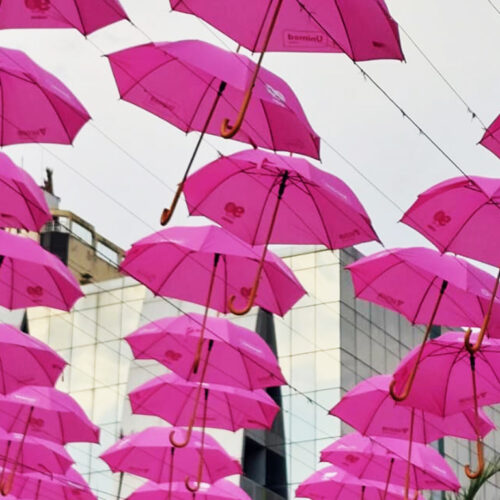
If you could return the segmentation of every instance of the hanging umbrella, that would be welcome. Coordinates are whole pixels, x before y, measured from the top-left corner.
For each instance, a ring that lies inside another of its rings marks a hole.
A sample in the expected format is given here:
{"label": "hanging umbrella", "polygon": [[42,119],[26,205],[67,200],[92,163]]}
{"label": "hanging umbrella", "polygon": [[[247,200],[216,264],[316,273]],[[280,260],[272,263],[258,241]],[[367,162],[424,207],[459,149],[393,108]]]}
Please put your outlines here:
{"label": "hanging umbrella", "polygon": [[226,0],[219,0],[215,3],[202,0],[169,0],[173,10],[196,15],[217,28],[252,52],[262,52],[252,76],[248,81],[247,90],[236,122],[232,127],[226,117],[222,124],[221,132],[224,137],[232,137],[237,133],[243,122],[247,108],[252,99],[252,92],[262,76],[259,71],[266,51],[293,52],[329,52],[346,53],[353,61],[376,59],[403,59],[400,43],[397,24],[391,17],[383,0],[340,0],[335,1],[315,0],[255,0],[250,3],[244,1]]}
{"label": "hanging umbrella", "polygon": [[[196,372],[199,364],[208,309],[211,308],[223,313],[228,313],[228,300],[230,296],[237,295],[237,305],[247,300],[253,278],[261,253],[260,248],[253,248],[224,230],[215,226],[204,226],[200,227],[173,227],[153,234],[135,243],[127,253],[121,264],[121,270],[141,282],[157,295],[175,298],[205,305],[205,312],[198,343],[194,366]],[[290,270],[281,259],[269,252],[266,257],[255,303],[267,310],[282,316],[306,293]]]}
{"label": "hanging umbrella", "polygon": [[[204,381],[220,384],[224,384],[251,390],[255,389],[282,385],[286,383],[275,355],[265,341],[255,332],[234,324],[223,318],[208,317],[206,321],[205,338],[200,355],[201,365],[208,364]],[[203,321],[203,315],[191,313],[176,317],[167,317],[147,324],[125,338],[129,344],[136,359],[154,359],[187,380],[200,381],[200,373],[192,373],[193,356],[196,352]],[[209,360],[208,342],[212,343]]]}
{"label": "hanging umbrella", "polygon": [[20,51],[11,49],[0,48],[0,86],[2,90],[2,119],[0,123],[0,146],[24,143],[46,143],[71,144],[79,131],[90,118],[86,110],[72,93],[62,82],[33,62],[27,55]]}
{"label": "hanging umbrella", "polygon": [[487,148],[497,156],[500,157],[500,114],[487,129],[484,134],[480,142],[480,144]]}
{"label": "hanging umbrella", "polygon": [[229,481],[221,479],[211,485],[203,483],[195,494],[186,489],[185,484],[181,482],[175,482],[172,484],[148,482],[139,488],[125,500],[162,500],[169,499],[169,493],[173,500],[251,500],[244,490]]}
{"label": "hanging umbrella", "polygon": [[[291,158],[256,150],[250,150],[219,158],[192,175],[186,181],[184,190],[190,215],[204,215],[251,244],[264,244],[263,259],[270,243],[303,244],[321,244],[330,249],[336,249],[378,239],[365,210],[351,189],[340,179],[315,167],[303,158]],[[243,310],[237,310],[230,304],[231,313],[244,314],[252,307],[254,295],[260,276],[260,267],[257,272],[249,302]]]}
{"label": "hanging umbrella", "polygon": [[73,305],[83,294],[76,280],[67,267],[54,255],[44,249],[32,239],[11,234],[0,230],[0,305],[12,310],[26,307],[43,306],[69,311]]}
{"label": "hanging umbrella", "polygon": [[[471,354],[464,344],[464,332],[449,332],[429,342],[425,347],[420,357],[418,371],[413,382],[413,389],[404,404],[445,416],[473,407],[477,420],[480,420],[479,407],[500,403],[500,345],[500,341],[495,339],[485,339],[477,352]],[[408,374],[412,369],[418,354],[413,349],[402,361],[394,374],[395,390],[399,389],[405,384]],[[472,472],[469,466],[466,466],[466,474],[471,478],[479,477],[484,467],[482,436],[477,433],[477,445],[479,466],[477,472]],[[477,335],[473,333],[473,341]]]}
{"label": "hanging umbrella", "polygon": [[[402,221],[422,234],[442,252],[451,252],[469,257],[500,268],[500,238],[496,232],[490,229],[500,224],[500,179],[474,176],[449,179],[434,186],[422,193],[404,215]],[[492,314],[493,300],[497,293],[500,276],[499,270],[491,302],[486,312],[477,344],[468,350],[477,351],[486,332]],[[469,345],[469,337],[466,344]]]}
{"label": "hanging umbrella", "polygon": [[[477,431],[475,413],[470,409],[463,409],[451,414],[444,416],[416,407],[408,406],[394,401],[389,392],[392,375],[378,375],[362,381],[344,395],[340,401],[328,413],[339,418],[364,435],[371,436],[382,436],[424,443],[428,443],[447,436],[452,436],[470,440],[474,440],[478,434],[483,437],[496,427],[488,417],[480,410]],[[358,410],[363,407],[363,411]]]}
{"label": "hanging umbrella", "polygon": [[458,480],[454,473],[445,460],[435,449],[420,443],[413,443],[407,459],[406,455],[408,446],[406,440],[381,437],[374,439],[353,432],[340,438],[321,451],[321,461],[327,461],[360,479],[375,480],[385,484],[385,490],[391,484],[404,485],[404,499],[407,500],[410,490],[447,490],[458,491],[460,487]]}
{"label": "hanging umbrella", "polygon": [[9,157],[3,153],[0,154],[0,227],[25,229],[38,232],[46,222],[52,219],[50,211],[42,191],[36,184],[32,177],[26,172],[15,165]]}
{"label": "hanging umbrella", "polygon": [[[448,255],[442,255],[430,249],[417,247],[389,249],[361,259],[345,268],[351,272],[356,296],[403,314],[413,324],[428,324],[420,349],[421,353],[433,324],[442,325],[479,326],[483,321],[483,317],[495,286],[495,281],[492,276],[462,259]],[[414,376],[418,368],[418,361],[402,393],[396,395],[392,384],[390,389],[392,397],[399,401],[404,400],[410,392]],[[498,320],[488,326],[491,333],[496,329],[496,335],[500,335],[500,314]],[[496,300],[491,307],[500,312],[500,301]]]}
{"label": "hanging umbrella", "polygon": [[98,500],[96,496],[92,493],[88,484],[80,474],[75,469],[70,469],[63,475],[52,474],[50,475],[38,473],[22,474],[16,476],[12,490],[12,497],[21,499],[40,500],[54,500],[58,499],[71,500]]}
{"label": "hanging umbrella", "polygon": [[13,326],[6,324],[0,324],[0,393],[6,394],[28,385],[45,386],[53,386],[64,369],[66,363],[56,352],[39,340],[24,333]]}
{"label": "hanging umbrella", "polygon": [[[170,208],[163,213],[162,223],[166,224],[171,217],[182,191],[183,186],[205,133],[218,134],[221,120],[239,106],[252,71],[257,66],[247,57],[229,52],[201,41],[190,40],[168,43],[152,43],[123,50],[109,55],[110,64],[122,98],[160,117],[186,132],[194,130],[202,132]],[[319,158],[319,137],[310,126],[297,98],[289,86],[281,79],[263,68],[253,90],[255,96],[249,104],[247,121],[236,136],[236,140],[260,147],[297,153]]]}
{"label": "hanging umbrella", "polygon": [[[188,445],[182,448],[173,447],[169,441],[169,436],[173,429],[177,433],[185,432],[181,428],[161,427],[150,427],[145,430],[125,437],[106,451],[100,456],[108,465],[113,472],[127,472],[160,483],[172,484],[173,481],[184,481],[188,489],[197,490],[190,485],[190,477],[197,472],[194,471],[195,464],[199,464],[198,475],[198,481],[210,484],[224,477],[242,473],[241,467],[237,460],[231,458],[217,442],[210,436],[206,434],[202,440],[201,433],[194,431]],[[200,451],[203,447],[204,461],[199,461]]]}
{"label": "hanging umbrella", "polygon": [[86,36],[106,26],[128,18],[118,0],[25,0],[21,2],[17,0],[1,0],[0,5],[0,29],[39,28],[74,28]]}
{"label": "hanging umbrella", "polygon": [[[385,500],[401,500],[403,491],[401,487],[390,485],[383,498],[386,483],[366,480],[361,481],[341,468],[331,465],[314,473],[299,485],[295,493],[296,497],[303,498],[309,498],[315,500],[379,500],[382,498]],[[416,492],[413,500],[423,500],[423,497]]]}

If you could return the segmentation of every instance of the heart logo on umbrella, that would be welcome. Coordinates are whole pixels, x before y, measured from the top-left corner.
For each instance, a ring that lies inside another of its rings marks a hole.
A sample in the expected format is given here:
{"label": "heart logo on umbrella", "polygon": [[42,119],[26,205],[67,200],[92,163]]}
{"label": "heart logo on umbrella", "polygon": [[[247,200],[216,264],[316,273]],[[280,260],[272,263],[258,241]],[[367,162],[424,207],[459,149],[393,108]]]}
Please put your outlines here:
{"label": "heart logo on umbrella", "polygon": [[25,6],[29,9],[35,11],[39,11],[44,12],[48,11],[51,7],[51,5],[50,0],[25,0]]}

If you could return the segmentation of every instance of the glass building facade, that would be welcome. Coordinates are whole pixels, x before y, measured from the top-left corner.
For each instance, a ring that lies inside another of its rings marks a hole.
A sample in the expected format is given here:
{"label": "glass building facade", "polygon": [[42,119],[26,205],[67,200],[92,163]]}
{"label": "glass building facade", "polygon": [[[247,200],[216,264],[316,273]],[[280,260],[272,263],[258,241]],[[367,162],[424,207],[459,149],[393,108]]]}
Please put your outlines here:
{"label": "glass building facade", "polygon": [[[241,432],[209,431],[234,456],[246,459],[253,452],[258,462],[264,455],[273,458],[273,453],[286,456],[286,471],[280,472],[279,478],[265,478],[265,471],[245,467],[250,477],[242,483],[255,499],[293,497],[297,485],[321,466],[318,462],[321,449],[351,429],[327,413],[345,392],[362,380],[373,375],[392,372],[405,354],[422,339],[422,328],[412,326],[398,314],[354,298],[350,275],[343,267],[361,256],[353,249],[332,252],[313,248],[290,249],[280,252],[308,292],[284,318],[273,317],[277,352],[283,372],[290,385],[281,388],[282,412],[282,430],[264,438]],[[52,345],[70,364],[59,387],[70,393],[82,406],[93,421],[101,427],[101,445],[73,445],[69,448],[81,471],[90,482],[100,500],[109,500],[117,498],[120,481],[119,474],[112,475],[97,455],[125,434],[161,423],[159,419],[131,415],[126,393],[165,370],[157,362],[134,361],[127,343],[122,338],[147,322],[185,312],[202,312],[198,306],[156,297],[129,277],[83,286],[86,297],[78,302],[71,314],[42,308],[29,310],[29,333]],[[457,472],[462,484],[467,484],[462,465],[475,462],[475,445],[462,440],[445,439],[444,446],[446,457]],[[500,477],[486,486],[477,500],[500,499]],[[143,482],[127,474],[122,480],[121,493],[122,499]],[[229,319],[255,330],[258,310],[254,309],[248,315]],[[500,448],[500,432],[493,432],[486,439],[487,457]],[[489,415],[500,424],[499,410],[489,408]],[[264,494],[258,484],[272,485],[274,492]],[[251,448],[248,437],[261,444],[262,448]]]}

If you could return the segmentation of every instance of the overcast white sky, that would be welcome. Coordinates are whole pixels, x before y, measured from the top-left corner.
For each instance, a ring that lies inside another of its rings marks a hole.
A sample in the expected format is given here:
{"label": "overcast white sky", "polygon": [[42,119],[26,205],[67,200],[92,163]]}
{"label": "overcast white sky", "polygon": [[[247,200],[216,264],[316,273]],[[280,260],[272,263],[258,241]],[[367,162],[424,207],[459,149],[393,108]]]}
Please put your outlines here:
{"label": "overcast white sky", "polygon": [[[161,210],[169,201],[188,160],[198,133],[187,136],[168,123],[128,103],[120,101],[107,60],[102,54],[149,41],[139,30],[125,21],[96,32],[87,40],[75,30],[0,31],[0,45],[24,50],[37,62],[65,82],[88,109],[93,119],[79,134],[73,146],[11,146],[3,149],[40,181],[45,166],[55,169],[55,191],[62,199],[62,208],[72,210],[95,225],[100,233],[127,249],[134,240],[160,228],[158,221]],[[371,217],[375,228],[386,246],[428,244],[416,232],[397,222],[401,213],[325,143],[332,145],[394,202],[406,209],[421,191],[441,180],[460,174],[365,78],[346,56],[334,54],[267,54],[264,65],[285,79],[297,93],[312,126],[322,138],[322,167],[346,181],[361,199]],[[412,37],[483,121],[489,124],[500,112],[500,16],[486,0],[387,0],[392,15]],[[464,170],[473,175],[500,176],[500,160],[477,144],[482,134],[482,128],[402,33],[402,43],[407,62],[377,61],[362,63],[364,67],[381,85]],[[122,4],[135,24],[156,42],[197,38],[235,48],[236,44],[193,17],[170,12],[168,0],[122,0]],[[197,168],[216,158],[216,149],[226,153],[246,149],[245,145],[208,136],[197,159]],[[186,212],[183,201],[171,224],[186,224]],[[360,246],[363,252],[378,250],[376,244]],[[162,179],[164,185],[145,171],[143,166]],[[102,192],[80,177],[78,173],[98,185]],[[113,199],[129,209],[137,218],[119,206]],[[492,0],[500,8],[500,0]]]}

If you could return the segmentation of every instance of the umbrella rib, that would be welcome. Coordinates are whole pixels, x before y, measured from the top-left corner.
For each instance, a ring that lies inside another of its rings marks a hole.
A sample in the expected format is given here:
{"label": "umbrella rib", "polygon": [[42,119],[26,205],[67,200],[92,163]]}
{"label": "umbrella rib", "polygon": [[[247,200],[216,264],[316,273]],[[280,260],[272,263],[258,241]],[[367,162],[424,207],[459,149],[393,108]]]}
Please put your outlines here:
{"label": "umbrella rib", "polygon": [[[152,290],[159,295],[160,295],[160,291],[168,280],[169,280],[172,275],[187,258],[191,256],[191,254],[196,253],[192,250],[188,250],[177,263],[167,275],[161,283],[159,287],[157,287],[157,291]],[[145,253],[144,251],[141,255]]]}
{"label": "umbrella rib", "polygon": [[18,190],[14,189],[10,184],[1,180],[4,184],[22,197],[28,210],[33,222],[35,226],[37,226],[37,222],[31,206],[32,202],[29,198],[25,196],[23,191],[21,188],[20,184],[15,180],[13,180],[13,183],[17,186]]}
{"label": "umbrella rib", "polygon": [[[445,388],[443,396],[443,407],[440,416],[444,418],[446,415],[446,401],[449,387],[451,379],[451,371],[453,370],[449,369],[447,374]],[[451,364],[451,369],[454,366],[461,353],[459,349],[454,357],[455,358],[453,362]]]}
{"label": "umbrella rib", "polygon": [[[202,103],[204,100],[209,90],[213,89],[212,85],[216,79],[215,75],[211,80],[206,86],[196,106],[193,114],[189,122],[186,122],[187,130],[188,133],[191,129],[192,131],[191,126],[193,122],[197,115]],[[219,96],[217,95],[216,99],[218,100]],[[207,127],[207,129],[209,124],[208,122]]]}
{"label": "umbrella rib", "polygon": [[433,286],[435,281],[438,277],[439,276],[435,275],[434,276],[429,283],[424,293],[423,293],[418,305],[411,321],[412,324],[416,324],[416,320],[423,304],[427,297],[430,290]]}
{"label": "umbrella rib", "polygon": [[272,0],[268,2],[267,8],[263,16],[258,30],[257,31],[257,35],[254,41],[251,51],[253,53],[255,53],[257,49],[257,46],[261,37],[263,29],[271,8],[271,6],[274,0]]}
{"label": "umbrella rib", "polygon": [[[264,268],[264,266],[265,262],[264,261],[262,271],[267,280],[272,292],[274,301],[281,317],[284,315],[280,302],[278,300],[278,296],[279,298],[280,294],[276,294],[273,281],[268,277],[266,268]],[[288,276],[284,275],[284,277],[288,279],[293,282]],[[281,269],[277,271],[281,273]]]}
{"label": "umbrella rib", "polygon": [[[343,26],[347,39],[352,55],[351,57],[353,61],[356,61],[356,57],[354,53],[354,51],[351,40],[350,35],[345,22],[344,17],[338,4],[338,0],[334,0],[334,2],[336,6]],[[345,53],[349,56],[343,47],[342,47],[336,42],[343,51]]]}
{"label": "umbrella rib", "polygon": [[278,184],[278,176],[276,176],[270,186],[265,197],[264,202],[262,205],[262,208],[259,215],[257,223],[256,228],[251,244],[253,246],[255,245],[255,241],[260,228],[261,224],[264,214],[266,206],[267,206],[273,190]]}
{"label": "umbrella rib", "polygon": [[[262,100],[260,102],[263,112],[269,131],[272,147],[271,149],[274,151],[278,151],[277,150],[274,137],[273,130],[269,121],[268,115],[265,107],[264,104],[266,104],[266,101]],[[286,109],[290,111],[288,107]]]}
{"label": "umbrella rib", "polygon": [[61,288],[52,273],[51,267],[43,266],[51,278],[57,289],[65,305],[68,310],[72,308],[71,307],[70,305],[67,301],[64,293],[62,292]]}
{"label": "umbrella rib", "polygon": [[[482,354],[481,349],[477,354],[476,352],[476,357],[477,357],[481,358],[484,363],[487,364],[496,379],[498,383],[500,383],[500,379],[497,373],[497,371],[491,364],[489,360],[486,356]],[[485,379],[485,377],[481,376],[479,377]]]}
{"label": "umbrella rib", "polygon": [[228,410],[230,420],[232,429],[231,429],[234,433],[237,429],[238,430],[234,417],[231,405],[231,403],[227,394],[228,393],[223,393],[223,398],[225,399]]}

